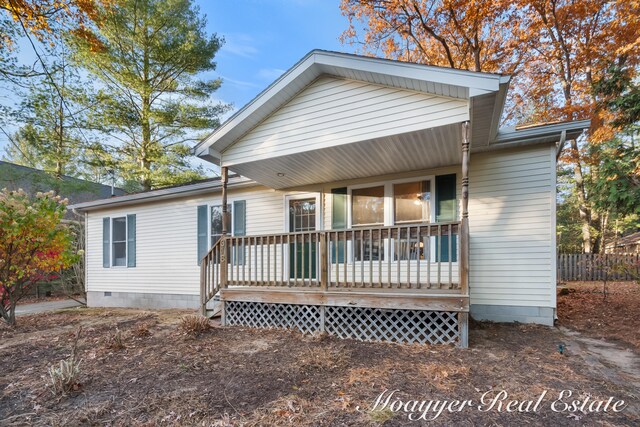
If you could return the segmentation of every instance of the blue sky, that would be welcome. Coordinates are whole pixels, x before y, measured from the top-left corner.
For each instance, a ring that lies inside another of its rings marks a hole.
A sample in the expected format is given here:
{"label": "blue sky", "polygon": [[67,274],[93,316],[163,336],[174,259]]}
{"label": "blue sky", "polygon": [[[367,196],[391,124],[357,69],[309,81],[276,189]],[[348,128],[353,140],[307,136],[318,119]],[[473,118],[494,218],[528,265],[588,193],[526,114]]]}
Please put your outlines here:
{"label": "blue sky", "polygon": [[[341,15],[338,0],[195,0],[203,14],[207,16],[207,29],[209,33],[215,33],[225,38],[225,43],[216,56],[217,68],[215,72],[205,78],[222,77],[223,82],[222,86],[213,96],[226,103],[232,104],[234,109],[229,114],[242,107],[312,49],[321,49],[354,52],[354,47],[347,45],[342,45],[338,38],[348,25],[347,19]],[[26,62],[36,60],[31,48],[26,42],[20,44],[20,51],[19,59]],[[4,136],[0,134],[0,159],[8,142]],[[4,99],[8,95],[6,91],[0,89]],[[8,130],[16,130],[15,126],[9,126]]]}
{"label": "blue sky", "polygon": [[237,0],[233,1],[215,0],[211,1],[199,0],[199,4],[202,12],[208,16],[208,30],[224,37],[226,41],[216,58],[218,64],[217,73],[223,80],[223,85],[215,95],[222,100],[233,104],[235,109],[239,109],[311,50],[318,48],[322,49],[352,52],[354,47],[340,44],[339,36],[348,26],[348,20],[340,14],[339,0]]}

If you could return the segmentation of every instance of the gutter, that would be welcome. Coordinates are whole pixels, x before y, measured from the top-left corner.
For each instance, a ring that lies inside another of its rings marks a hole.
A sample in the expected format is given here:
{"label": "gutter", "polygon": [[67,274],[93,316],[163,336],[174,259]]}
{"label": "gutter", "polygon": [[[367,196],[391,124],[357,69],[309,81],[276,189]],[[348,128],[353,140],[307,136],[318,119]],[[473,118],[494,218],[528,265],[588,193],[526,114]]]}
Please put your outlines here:
{"label": "gutter", "polygon": [[519,130],[504,130],[498,133],[495,139],[487,146],[482,146],[477,148],[471,147],[472,152],[484,152],[510,148],[523,147],[540,144],[548,143],[552,143],[556,144],[556,153],[560,152],[564,146],[567,139],[572,139],[581,135],[585,129],[588,129],[590,125],[590,120],[579,121],[555,124]]}
{"label": "gutter", "polygon": [[[86,212],[144,203],[150,201],[160,201],[197,195],[217,193],[221,191],[221,186],[201,186],[194,188],[189,188],[189,186],[169,189],[162,193],[158,194],[162,189],[156,190],[156,192],[141,193],[116,197],[115,198],[103,199],[72,205],[67,208],[73,211]],[[259,184],[251,180],[245,180],[245,181],[229,184],[229,188],[243,188],[255,186]]]}

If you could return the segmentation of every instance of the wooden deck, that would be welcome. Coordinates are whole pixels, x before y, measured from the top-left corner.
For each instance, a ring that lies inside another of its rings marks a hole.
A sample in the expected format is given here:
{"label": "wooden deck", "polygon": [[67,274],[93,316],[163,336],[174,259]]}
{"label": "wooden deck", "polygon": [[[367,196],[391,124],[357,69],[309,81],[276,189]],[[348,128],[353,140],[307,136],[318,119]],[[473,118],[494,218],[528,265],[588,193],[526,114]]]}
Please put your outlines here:
{"label": "wooden deck", "polygon": [[262,287],[231,287],[221,290],[220,297],[221,301],[239,301],[286,304],[299,304],[325,306],[339,306],[399,309],[467,312],[469,308],[469,296],[461,294],[460,289],[450,292],[430,291],[416,292],[412,290],[364,289],[333,289],[329,290],[311,289]]}
{"label": "wooden deck", "polygon": [[218,294],[222,302],[231,301],[328,306],[340,306],[443,311],[469,312],[469,298],[461,265],[460,222],[424,224],[342,230],[315,231],[254,236],[222,237],[204,258],[201,265],[201,283],[202,309],[205,314],[208,301]]}

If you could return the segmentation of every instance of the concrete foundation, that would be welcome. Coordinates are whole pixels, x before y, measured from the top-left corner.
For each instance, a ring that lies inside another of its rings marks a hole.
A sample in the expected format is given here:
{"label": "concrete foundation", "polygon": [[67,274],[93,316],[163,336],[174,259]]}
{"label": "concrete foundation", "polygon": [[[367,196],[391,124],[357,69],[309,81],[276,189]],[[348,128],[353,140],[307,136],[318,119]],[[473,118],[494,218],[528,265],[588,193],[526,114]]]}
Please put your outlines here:
{"label": "concrete foundation", "polygon": [[87,305],[90,307],[115,307],[138,308],[163,309],[166,308],[199,309],[200,305],[200,297],[197,295],[175,294],[144,293],[126,292],[107,292],[89,291],[87,294]]}
{"label": "concrete foundation", "polygon": [[494,305],[486,305],[470,304],[470,313],[473,319],[480,321],[484,320],[489,321],[510,323],[515,322],[540,324],[548,326],[554,326],[555,310],[549,307],[510,306]]}

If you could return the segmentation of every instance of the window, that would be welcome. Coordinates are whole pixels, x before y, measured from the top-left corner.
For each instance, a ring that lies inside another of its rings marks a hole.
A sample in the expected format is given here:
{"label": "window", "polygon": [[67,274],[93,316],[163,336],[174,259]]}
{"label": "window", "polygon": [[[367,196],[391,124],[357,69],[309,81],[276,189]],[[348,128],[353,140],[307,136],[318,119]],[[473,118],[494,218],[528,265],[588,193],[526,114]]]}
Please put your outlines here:
{"label": "window", "polygon": [[[434,182],[434,177],[425,177],[407,181],[390,181],[364,188],[352,188],[350,194],[351,222],[350,226],[354,228],[384,225],[388,226],[393,225],[431,223],[435,213],[432,208],[433,196],[432,186]],[[352,247],[352,256],[355,261],[364,261],[384,259],[387,251],[393,259],[412,260],[425,258],[427,249],[432,242],[428,238],[421,241],[414,237],[410,238],[404,234],[399,238],[386,239],[369,241],[367,237],[362,242],[356,233]]]}
{"label": "window", "polygon": [[129,214],[125,216],[113,218],[107,217],[102,217],[103,225],[102,241],[103,243],[102,251],[103,261],[103,268],[109,268],[113,266],[122,267],[136,267],[136,214]]}
{"label": "window", "polygon": [[112,258],[113,256],[112,265],[115,266],[127,266],[127,226],[126,217],[112,218]]}
{"label": "window", "polygon": [[377,225],[384,224],[384,185],[379,186],[355,189],[352,190],[352,226]]}
{"label": "window", "polygon": [[[223,222],[222,205],[209,205],[206,204],[197,206],[197,258],[199,263],[207,253],[218,241],[222,235],[222,226]],[[228,205],[227,229],[228,235],[239,236],[246,236],[246,201],[242,200],[236,200]],[[240,252],[236,255],[234,252],[234,260],[244,263],[244,253]]]}
{"label": "window", "polygon": [[310,199],[290,200],[289,203],[289,232],[311,231],[316,230],[316,201],[315,197]]}
{"label": "window", "polygon": [[[210,228],[211,232],[211,246],[215,245],[216,242],[221,238],[223,230],[223,218],[222,207],[220,204],[215,206],[211,206],[210,214],[211,226]],[[231,215],[227,215],[227,232],[231,235]]]}
{"label": "window", "polygon": [[414,182],[393,184],[394,212],[395,223],[426,222],[430,222],[431,216],[430,202],[431,196],[429,180]]}

